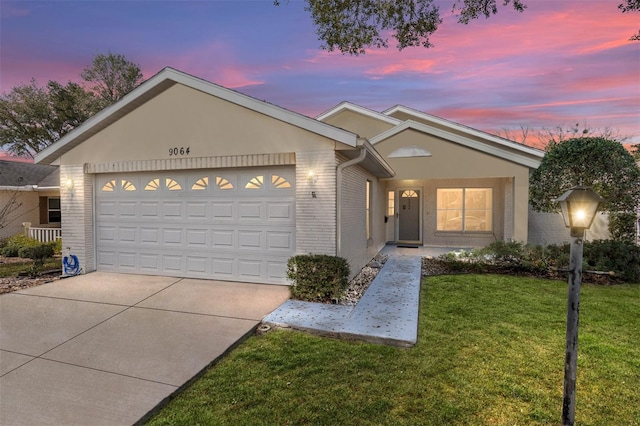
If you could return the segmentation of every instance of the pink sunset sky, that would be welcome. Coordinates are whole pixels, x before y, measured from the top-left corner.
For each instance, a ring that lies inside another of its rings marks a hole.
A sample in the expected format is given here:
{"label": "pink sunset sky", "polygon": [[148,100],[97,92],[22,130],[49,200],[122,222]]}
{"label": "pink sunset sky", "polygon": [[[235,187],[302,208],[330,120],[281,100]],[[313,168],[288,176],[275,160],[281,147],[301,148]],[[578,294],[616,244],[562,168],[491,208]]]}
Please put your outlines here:
{"label": "pink sunset sky", "polygon": [[42,86],[49,80],[80,82],[80,73],[96,53],[119,53],[140,66],[146,79],[167,65],[265,101],[314,117],[345,100],[379,111],[400,104],[491,133],[528,127],[534,129],[585,124],[593,128],[612,128],[631,142],[640,143],[640,43],[627,40],[640,28],[640,13],[621,13],[617,7],[621,0],[524,0],[529,7],[522,15],[504,6],[492,19],[481,18],[466,25],[458,24],[451,12],[452,1],[437,0],[444,21],[432,39],[433,49],[413,48],[397,51],[391,38],[389,49],[371,50],[364,55],[353,57],[321,50],[303,1],[290,0],[275,8],[271,0],[249,1],[0,1],[0,91],[4,93],[33,78]]}

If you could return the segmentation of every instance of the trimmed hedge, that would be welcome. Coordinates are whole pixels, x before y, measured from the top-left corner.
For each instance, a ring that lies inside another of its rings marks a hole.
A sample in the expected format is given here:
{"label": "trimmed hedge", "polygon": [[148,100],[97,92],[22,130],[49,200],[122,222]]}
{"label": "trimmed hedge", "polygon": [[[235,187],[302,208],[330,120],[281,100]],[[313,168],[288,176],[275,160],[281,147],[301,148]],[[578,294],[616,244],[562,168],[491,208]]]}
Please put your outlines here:
{"label": "trimmed hedge", "polygon": [[36,246],[29,246],[20,248],[18,252],[18,256],[22,258],[27,258],[37,260],[43,260],[47,258],[53,257],[54,253],[54,243],[44,243]]}
{"label": "trimmed hedge", "polygon": [[293,282],[291,289],[291,294],[293,299],[315,302],[329,302],[337,300],[348,287],[348,279],[350,271],[347,261],[343,258],[334,256],[315,254],[309,255],[299,255],[291,257],[288,261],[287,278]]}

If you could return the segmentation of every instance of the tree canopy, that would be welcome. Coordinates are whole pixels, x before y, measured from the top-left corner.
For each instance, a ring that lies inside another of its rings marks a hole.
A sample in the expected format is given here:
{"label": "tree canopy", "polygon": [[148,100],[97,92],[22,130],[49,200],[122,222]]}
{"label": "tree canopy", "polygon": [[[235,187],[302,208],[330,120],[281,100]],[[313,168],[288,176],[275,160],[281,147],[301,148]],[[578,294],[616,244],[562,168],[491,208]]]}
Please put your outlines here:
{"label": "tree canopy", "polygon": [[[397,42],[396,47],[400,50],[409,47],[433,47],[430,38],[437,30],[442,21],[439,7],[434,0],[306,0],[306,9],[311,15],[319,40],[323,43],[321,48],[331,51],[337,50],[346,54],[357,55],[365,53],[366,49],[388,47],[389,39],[386,34],[390,31]],[[511,6],[515,11],[522,12],[527,8],[524,0],[463,0],[452,0],[452,12],[457,14],[459,23],[466,24],[482,16],[488,18],[498,13],[499,7]],[[623,13],[640,11],[640,0],[626,0],[618,6]],[[640,31],[630,39],[640,41]],[[274,5],[279,5],[282,1],[274,0]]]}
{"label": "tree canopy", "polygon": [[32,157],[43,149],[55,142],[96,113],[121,98],[142,82],[142,75],[138,66],[126,60],[123,56],[110,53],[107,55],[97,54],[91,66],[86,67],[80,74],[86,84],[92,85],[87,89],[81,84],[70,82],[65,85],[50,80],[45,87],[38,86],[35,80],[15,87],[8,93],[0,95],[0,147],[17,156]]}
{"label": "tree canopy", "polygon": [[539,167],[533,172],[530,183],[530,204],[536,211],[551,212],[560,211],[554,200],[566,191],[576,185],[590,186],[606,200],[603,204],[601,210],[610,213],[610,224],[609,229],[613,238],[620,239],[629,239],[635,232],[636,209],[640,204],[640,169],[633,157],[619,142],[606,139],[602,137],[584,137],[570,139],[557,143],[551,143]]}

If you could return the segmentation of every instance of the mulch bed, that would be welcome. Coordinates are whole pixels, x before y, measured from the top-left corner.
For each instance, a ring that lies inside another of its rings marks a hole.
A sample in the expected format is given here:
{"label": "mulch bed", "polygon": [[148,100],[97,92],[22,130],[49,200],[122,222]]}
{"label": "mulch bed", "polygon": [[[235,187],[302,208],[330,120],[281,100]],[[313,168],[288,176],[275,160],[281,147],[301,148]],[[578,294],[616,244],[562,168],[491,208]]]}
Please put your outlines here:
{"label": "mulch bed", "polygon": [[[59,279],[61,274],[61,270],[55,270],[53,271],[44,271],[35,277],[26,276],[4,277],[0,277],[0,294],[9,293],[15,291],[50,283]],[[13,264],[20,263],[27,264],[32,261],[20,258],[9,258],[0,256],[0,264]]]}

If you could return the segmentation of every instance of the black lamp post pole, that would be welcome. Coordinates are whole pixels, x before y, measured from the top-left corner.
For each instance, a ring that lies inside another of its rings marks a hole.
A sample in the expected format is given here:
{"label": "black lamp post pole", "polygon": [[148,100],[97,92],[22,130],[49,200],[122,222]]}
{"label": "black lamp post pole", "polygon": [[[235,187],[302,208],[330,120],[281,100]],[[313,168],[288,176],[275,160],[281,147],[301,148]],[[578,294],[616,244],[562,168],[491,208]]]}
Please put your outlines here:
{"label": "black lamp post pole", "polygon": [[582,273],[583,245],[584,229],[578,228],[571,228],[571,239],[569,273],[567,315],[566,344],[564,378],[564,391],[562,416],[563,426],[573,426],[575,418],[575,401],[577,366],[579,312],[580,292]]}

